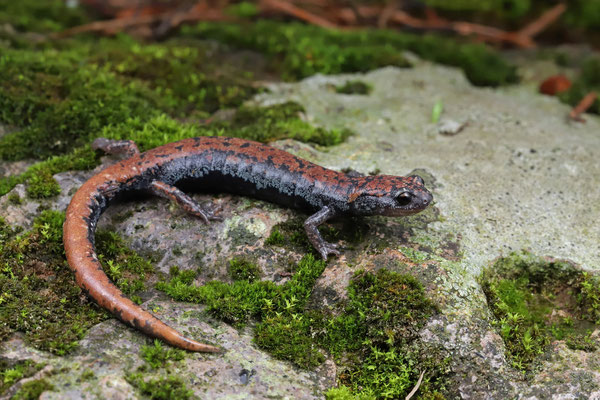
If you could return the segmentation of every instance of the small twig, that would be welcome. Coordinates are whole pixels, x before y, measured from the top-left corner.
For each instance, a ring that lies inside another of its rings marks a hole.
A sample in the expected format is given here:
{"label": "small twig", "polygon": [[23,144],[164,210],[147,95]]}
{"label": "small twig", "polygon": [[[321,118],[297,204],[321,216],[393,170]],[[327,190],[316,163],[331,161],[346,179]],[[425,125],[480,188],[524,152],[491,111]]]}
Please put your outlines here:
{"label": "small twig", "polygon": [[518,32],[509,32],[496,28],[468,22],[454,22],[450,24],[453,31],[465,36],[473,34],[477,35],[486,41],[499,42],[505,42],[513,44],[522,48],[532,48],[536,46],[534,41],[529,36],[522,35]]}
{"label": "small twig", "polygon": [[278,0],[263,0],[259,3],[262,10],[271,9],[279,11],[297,18],[317,26],[328,28],[336,28],[335,24],[317,15],[311,13],[305,10],[287,2]]}
{"label": "small twig", "polygon": [[580,122],[585,122],[585,119],[581,118],[581,114],[588,110],[594,103],[597,97],[597,92],[591,92],[582,98],[582,100],[570,111],[569,116],[572,120]]}
{"label": "small twig", "polygon": [[410,400],[418,390],[422,382],[425,373],[425,369],[420,375],[420,376],[415,386],[411,391],[405,398],[405,400]]}
{"label": "small twig", "polygon": [[395,0],[391,0],[386,4],[382,11],[379,15],[377,22],[377,26],[380,28],[386,28],[390,19],[398,7],[397,1]]}
{"label": "small twig", "polygon": [[51,35],[54,38],[62,38],[88,32],[107,32],[111,33],[123,31],[124,29],[140,25],[144,25],[153,23],[164,17],[160,15],[146,15],[148,16],[136,17],[120,18],[94,22],[74,27]]}
{"label": "small twig", "polygon": [[520,30],[518,32],[519,35],[531,38],[535,37],[537,35],[545,29],[551,24],[555,21],[566,11],[567,7],[565,3],[560,3],[545,12],[537,19]]}
{"label": "small twig", "polygon": [[364,24],[365,22],[363,17],[361,14],[357,4],[356,5],[356,0],[347,0],[346,3],[349,4],[350,8],[353,12],[356,20],[359,24]]}
{"label": "small twig", "polygon": [[179,11],[171,11],[159,14],[127,17],[101,21],[97,21],[87,24],[74,27],[52,35],[53,38],[61,38],[89,32],[101,32],[109,34],[113,34],[131,28],[142,25],[149,25],[165,21],[168,21],[169,27],[173,28],[185,22],[192,21],[218,21],[227,20],[228,18],[222,14],[221,9],[207,9],[202,6],[202,1],[193,7],[186,14]]}
{"label": "small twig", "polygon": [[154,37],[163,37],[174,28],[180,25],[186,20],[195,19],[206,11],[208,7],[204,1],[200,1],[194,4],[181,7],[161,21],[160,25],[154,30]]}
{"label": "small twig", "polygon": [[[469,22],[460,21],[454,22],[441,19],[436,19],[430,20],[417,18],[401,10],[397,10],[392,13],[389,21],[417,30],[434,31],[447,31],[466,36],[471,35],[476,35],[488,42],[503,42],[510,43],[519,47],[526,48],[536,47],[532,39],[515,32],[509,32],[496,28]],[[367,18],[379,17],[383,11],[380,7],[368,6],[359,7],[361,15]],[[341,20],[351,24],[355,21],[351,11],[346,8],[337,11],[337,17]]]}
{"label": "small twig", "polygon": [[447,21],[439,16],[433,8],[429,7],[425,7],[425,11],[426,19],[430,24],[435,25],[442,25],[447,23]]}

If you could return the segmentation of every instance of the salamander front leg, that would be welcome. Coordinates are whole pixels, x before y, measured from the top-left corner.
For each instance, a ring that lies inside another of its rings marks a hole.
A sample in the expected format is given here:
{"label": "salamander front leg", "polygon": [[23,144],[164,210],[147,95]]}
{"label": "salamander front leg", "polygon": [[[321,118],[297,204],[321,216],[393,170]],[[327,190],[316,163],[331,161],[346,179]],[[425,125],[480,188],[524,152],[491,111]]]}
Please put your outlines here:
{"label": "salamander front leg", "polygon": [[175,201],[186,211],[202,219],[206,224],[211,220],[221,220],[220,217],[215,216],[213,212],[203,208],[195,201],[186,194],[177,188],[160,181],[153,181],[151,184],[151,190],[155,195]]}
{"label": "salamander front leg", "polygon": [[96,150],[101,150],[108,154],[124,154],[130,157],[139,154],[140,152],[137,146],[134,141],[128,140],[112,140],[104,138],[96,138],[92,144],[92,148]]}
{"label": "salamander front leg", "polygon": [[322,237],[318,229],[318,226],[336,215],[336,214],[333,210],[326,206],[321,209],[321,210],[307,218],[304,224],[305,229],[309,240],[322,257],[322,258],[326,260],[329,254],[339,255],[340,253],[337,249],[337,245],[325,241]]}

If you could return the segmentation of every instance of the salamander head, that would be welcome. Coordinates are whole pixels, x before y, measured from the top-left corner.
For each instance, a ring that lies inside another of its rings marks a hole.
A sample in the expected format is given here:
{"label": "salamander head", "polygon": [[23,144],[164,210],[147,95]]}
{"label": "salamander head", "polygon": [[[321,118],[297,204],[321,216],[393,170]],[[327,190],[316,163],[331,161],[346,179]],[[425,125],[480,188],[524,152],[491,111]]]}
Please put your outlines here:
{"label": "salamander head", "polygon": [[370,215],[403,216],[417,213],[425,209],[431,202],[433,198],[430,192],[425,188],[423,179],[416,175],[405,177],[382,175],[377,176],[363,177],[358,178],[353,192],[350,196],[351,210],[354,215]]}

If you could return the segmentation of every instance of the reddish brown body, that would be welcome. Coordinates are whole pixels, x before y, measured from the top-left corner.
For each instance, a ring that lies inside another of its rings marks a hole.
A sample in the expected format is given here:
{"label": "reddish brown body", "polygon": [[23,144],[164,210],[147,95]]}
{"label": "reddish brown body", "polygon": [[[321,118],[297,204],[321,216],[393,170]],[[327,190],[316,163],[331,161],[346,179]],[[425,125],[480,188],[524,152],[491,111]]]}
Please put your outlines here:
{"label": "reddish brown body", "polygon": [[218,348],[186,338],[125,297],[119,289],[113,285],[103,271],[94,249],[94,233],[99,216],[113,199],[122,193],[132,191],[148,191],[177,202],[186,210],[207,222],[215,218],[175,185],[193,186],[198,190],[210,190],[227,191],[264,199],[280,204],[316,212],[305,221],[305,228],[310,241],[325,259],[330,254],[339,254],[336,246],[323,240],[317,227],[329,218],[345,215],[407,215],[423,210],[433,199],[426,189],[420,176],[403,177],[389,176],[353,177],[315,165],[283,151],[262,144],[241,139],[220,137],[201,137],[187,139],[162,146],[141,154],[132,142],[97,139],[94,144],[96,148],[115,153],[128,153],[131,157],[107,168],[87,181],[75,194],[68,208],[64,228],[64,242],[68,263],[74,272],[79,286],[100,305],[128,324],[153,337],[157,337],[175,346],[194,351],[217,352]]}

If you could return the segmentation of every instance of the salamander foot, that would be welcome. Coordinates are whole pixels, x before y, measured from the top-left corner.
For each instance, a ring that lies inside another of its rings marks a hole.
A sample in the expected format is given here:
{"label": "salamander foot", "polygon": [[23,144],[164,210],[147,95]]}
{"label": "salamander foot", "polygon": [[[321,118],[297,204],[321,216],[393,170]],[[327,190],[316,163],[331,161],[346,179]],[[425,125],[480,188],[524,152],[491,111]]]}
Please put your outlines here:
{"label": "salamander foot", "polygon": [[199,205],[198,203],[186,194],[177,188],[160,181],[153,181],[151,185],[151,189],[154,194],[177,202],[185,211],[202,219],[205,223],[209,223],[209,221],[218,221],[223,219],[215,214],[220,210],[220,206],[212,210],[208,210]]}
{"label": "salamander foot", "polygon": [[315,246],[316,249],[324,260],[327,260],[329,255],[331,254],[335,256],[339,256],[340,255],[340,251],[338,249],[339,246],[336,244],[330,243],[323,241],[322,241],[320,245],[319,246]]}

